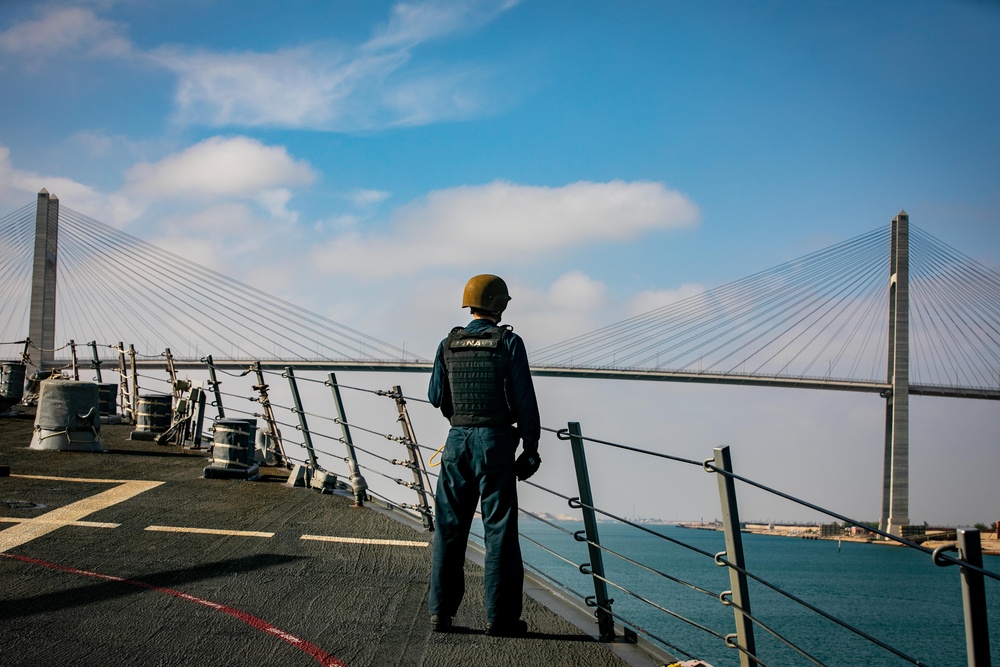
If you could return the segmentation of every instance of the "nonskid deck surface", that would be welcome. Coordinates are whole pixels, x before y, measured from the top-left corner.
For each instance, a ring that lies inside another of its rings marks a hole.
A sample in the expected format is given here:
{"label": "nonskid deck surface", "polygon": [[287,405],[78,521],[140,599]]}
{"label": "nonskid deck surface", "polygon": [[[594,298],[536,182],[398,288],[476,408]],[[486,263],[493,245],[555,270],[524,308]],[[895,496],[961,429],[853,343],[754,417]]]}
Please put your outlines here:
{"label": "nonskid deck surface", "polygon": [[516,639],[485,637],[481,569],[469,562],[467,597],[452,634],[431,633],[426,603],[430,557],[429,536],[372,509],[353,508],[351,498],[285,486],[283,469],[267,468],[260,482],[203,479],[206,453],[128,439],[130,426],[103,426],[104,454],[30,450],[31,417],[0,418],[0,466],[10,466],[10,477],[0,477],[0,653],[6,666],[53,665],[283,665],[389,666],[394,665],[625,665],[610,649],[530,598],[524,600],[530,636]]}

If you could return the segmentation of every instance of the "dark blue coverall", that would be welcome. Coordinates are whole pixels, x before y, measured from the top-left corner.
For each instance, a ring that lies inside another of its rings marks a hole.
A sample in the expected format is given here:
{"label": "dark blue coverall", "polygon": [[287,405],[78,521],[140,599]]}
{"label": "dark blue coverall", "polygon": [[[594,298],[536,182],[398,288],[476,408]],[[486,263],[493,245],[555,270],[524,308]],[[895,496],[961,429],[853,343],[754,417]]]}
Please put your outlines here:
{"label": "dark blue coverall", "polygon": [[[472,427],[452,426],[443,451],[436,493],[436,531],[434,535],[429,604],[430,615],[455,617],[465,591],[464,571],[467,542],[476,507],[481,498],[486,553],[484,586],[487,623],[498,624],[517,622],[522,610],[523,567],[518,538],[515,457],[516,445],[511,427],[484,426]],[[504,339],[511,365],[505,389],[510,410],[520,431],[525,450],[536,451],[540,434],[539,413],[523,340],[509,331]],[[451,397],[444,357],[445,340],[439,345],[428,390],[429,402],[451,418]],[[486,319],[474,319],[465,330],[480,333],[496,325]]]}

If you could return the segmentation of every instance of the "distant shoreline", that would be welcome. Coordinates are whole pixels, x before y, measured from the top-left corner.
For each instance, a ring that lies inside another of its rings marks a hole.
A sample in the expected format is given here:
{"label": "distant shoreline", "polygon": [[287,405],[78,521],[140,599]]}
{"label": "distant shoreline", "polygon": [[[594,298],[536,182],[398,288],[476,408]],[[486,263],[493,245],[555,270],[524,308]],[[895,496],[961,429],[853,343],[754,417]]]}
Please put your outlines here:
{"label": "distant shoreline", "polygon": [[[822,536],[820,524],[767,524],[745,523],[741,532],[752,534],[789,538],[877,544],[888,546],[903,546],[898,543],[880,539],[874,534],[842,535]],[[724,530],[720,522],[698,522],[670,521],[651,519],[632,520],[646,526],[671,525],[692,529],[718,531]],[[1000,556],[1000,542],[993,531],[981,531],[980,535],[983,555]],[[932,539],[937,532],[945,533],[939,529],[930,529],[921,545],[932,550],[943,545],[954,544],[954,539]],[[539,516],[547,520],[581,522],[580,517],[570,515],[541,513]],[[618,523],[610,519],[598,519],[599,523]]]}
{"label": "distant shoreline", "polygon": [[[822,536],[820,525],[744,524],[742,532],[752,534],[789,538],[877,544],[889,546],[903,546],[894,542],[878,539],[877,535],[871,534]],[[983,555],[1000,556],[1000,540],[997,541],[995,532],[980,532]],[[943,545],[954,544],[954,539],[932,539],[936,532],[947,533],[932,530],[927,533],[928,538],[922,542],[922,546],[933,549]],[[686,528],[709,530],[722,530],[721,523],[681,522],[676,524]]]}

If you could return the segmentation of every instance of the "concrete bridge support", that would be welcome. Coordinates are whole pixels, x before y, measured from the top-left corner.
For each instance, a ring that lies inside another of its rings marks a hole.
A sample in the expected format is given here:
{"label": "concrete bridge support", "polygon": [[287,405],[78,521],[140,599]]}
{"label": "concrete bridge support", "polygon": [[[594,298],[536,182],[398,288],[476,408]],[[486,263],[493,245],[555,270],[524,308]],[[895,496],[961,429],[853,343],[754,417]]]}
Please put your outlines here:
{"label": "concrete bridge support", "polygon": [[883,394],[886,401],[882,509],[879,529],[894,535],[901,535],[904,526],[909,526],[908,503],[908,463],[909,333],[908,280],[908,215],[902,210],[892,221],[889,297],[888,354],[887,383],[893,387]]}
{"label": "concrete bridge support", "polygon": [[35,239],[29,323],[29,336],[36,349],[31,351],[31,358],[27,369],[28,373],[52,365],[55,345],[56,288],[59,207],[59,199],[42,188],[38,195],[36,218]]}

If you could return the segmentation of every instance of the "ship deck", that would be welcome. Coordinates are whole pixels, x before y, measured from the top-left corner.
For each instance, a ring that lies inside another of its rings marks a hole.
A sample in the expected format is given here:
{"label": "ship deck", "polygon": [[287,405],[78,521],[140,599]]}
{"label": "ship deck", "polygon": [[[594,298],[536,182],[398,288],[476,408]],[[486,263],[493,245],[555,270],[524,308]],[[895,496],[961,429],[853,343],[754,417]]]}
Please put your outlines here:
{"label": "ship deck", "polygon": [[429,534],[380,508],[355,508],[351,497],[287,486],[284,468],[264,468],[260,481],[205,479],[206,452],[129,440],[130,425],[103,425],[104,453],[29,450],[34,419],[26,415],[0,418],[0,475],[0,508],[0,654],[5,665],[146,665],[281,666],[530,665],[616,666],[665,664],[634,645],[598,643],[595,621],[528,581],[524,615],[530,634],[522,639],[485,636],[481,567],[467,563],[467,594],[452,634],[431,633],[426,602],[430,561]]}

